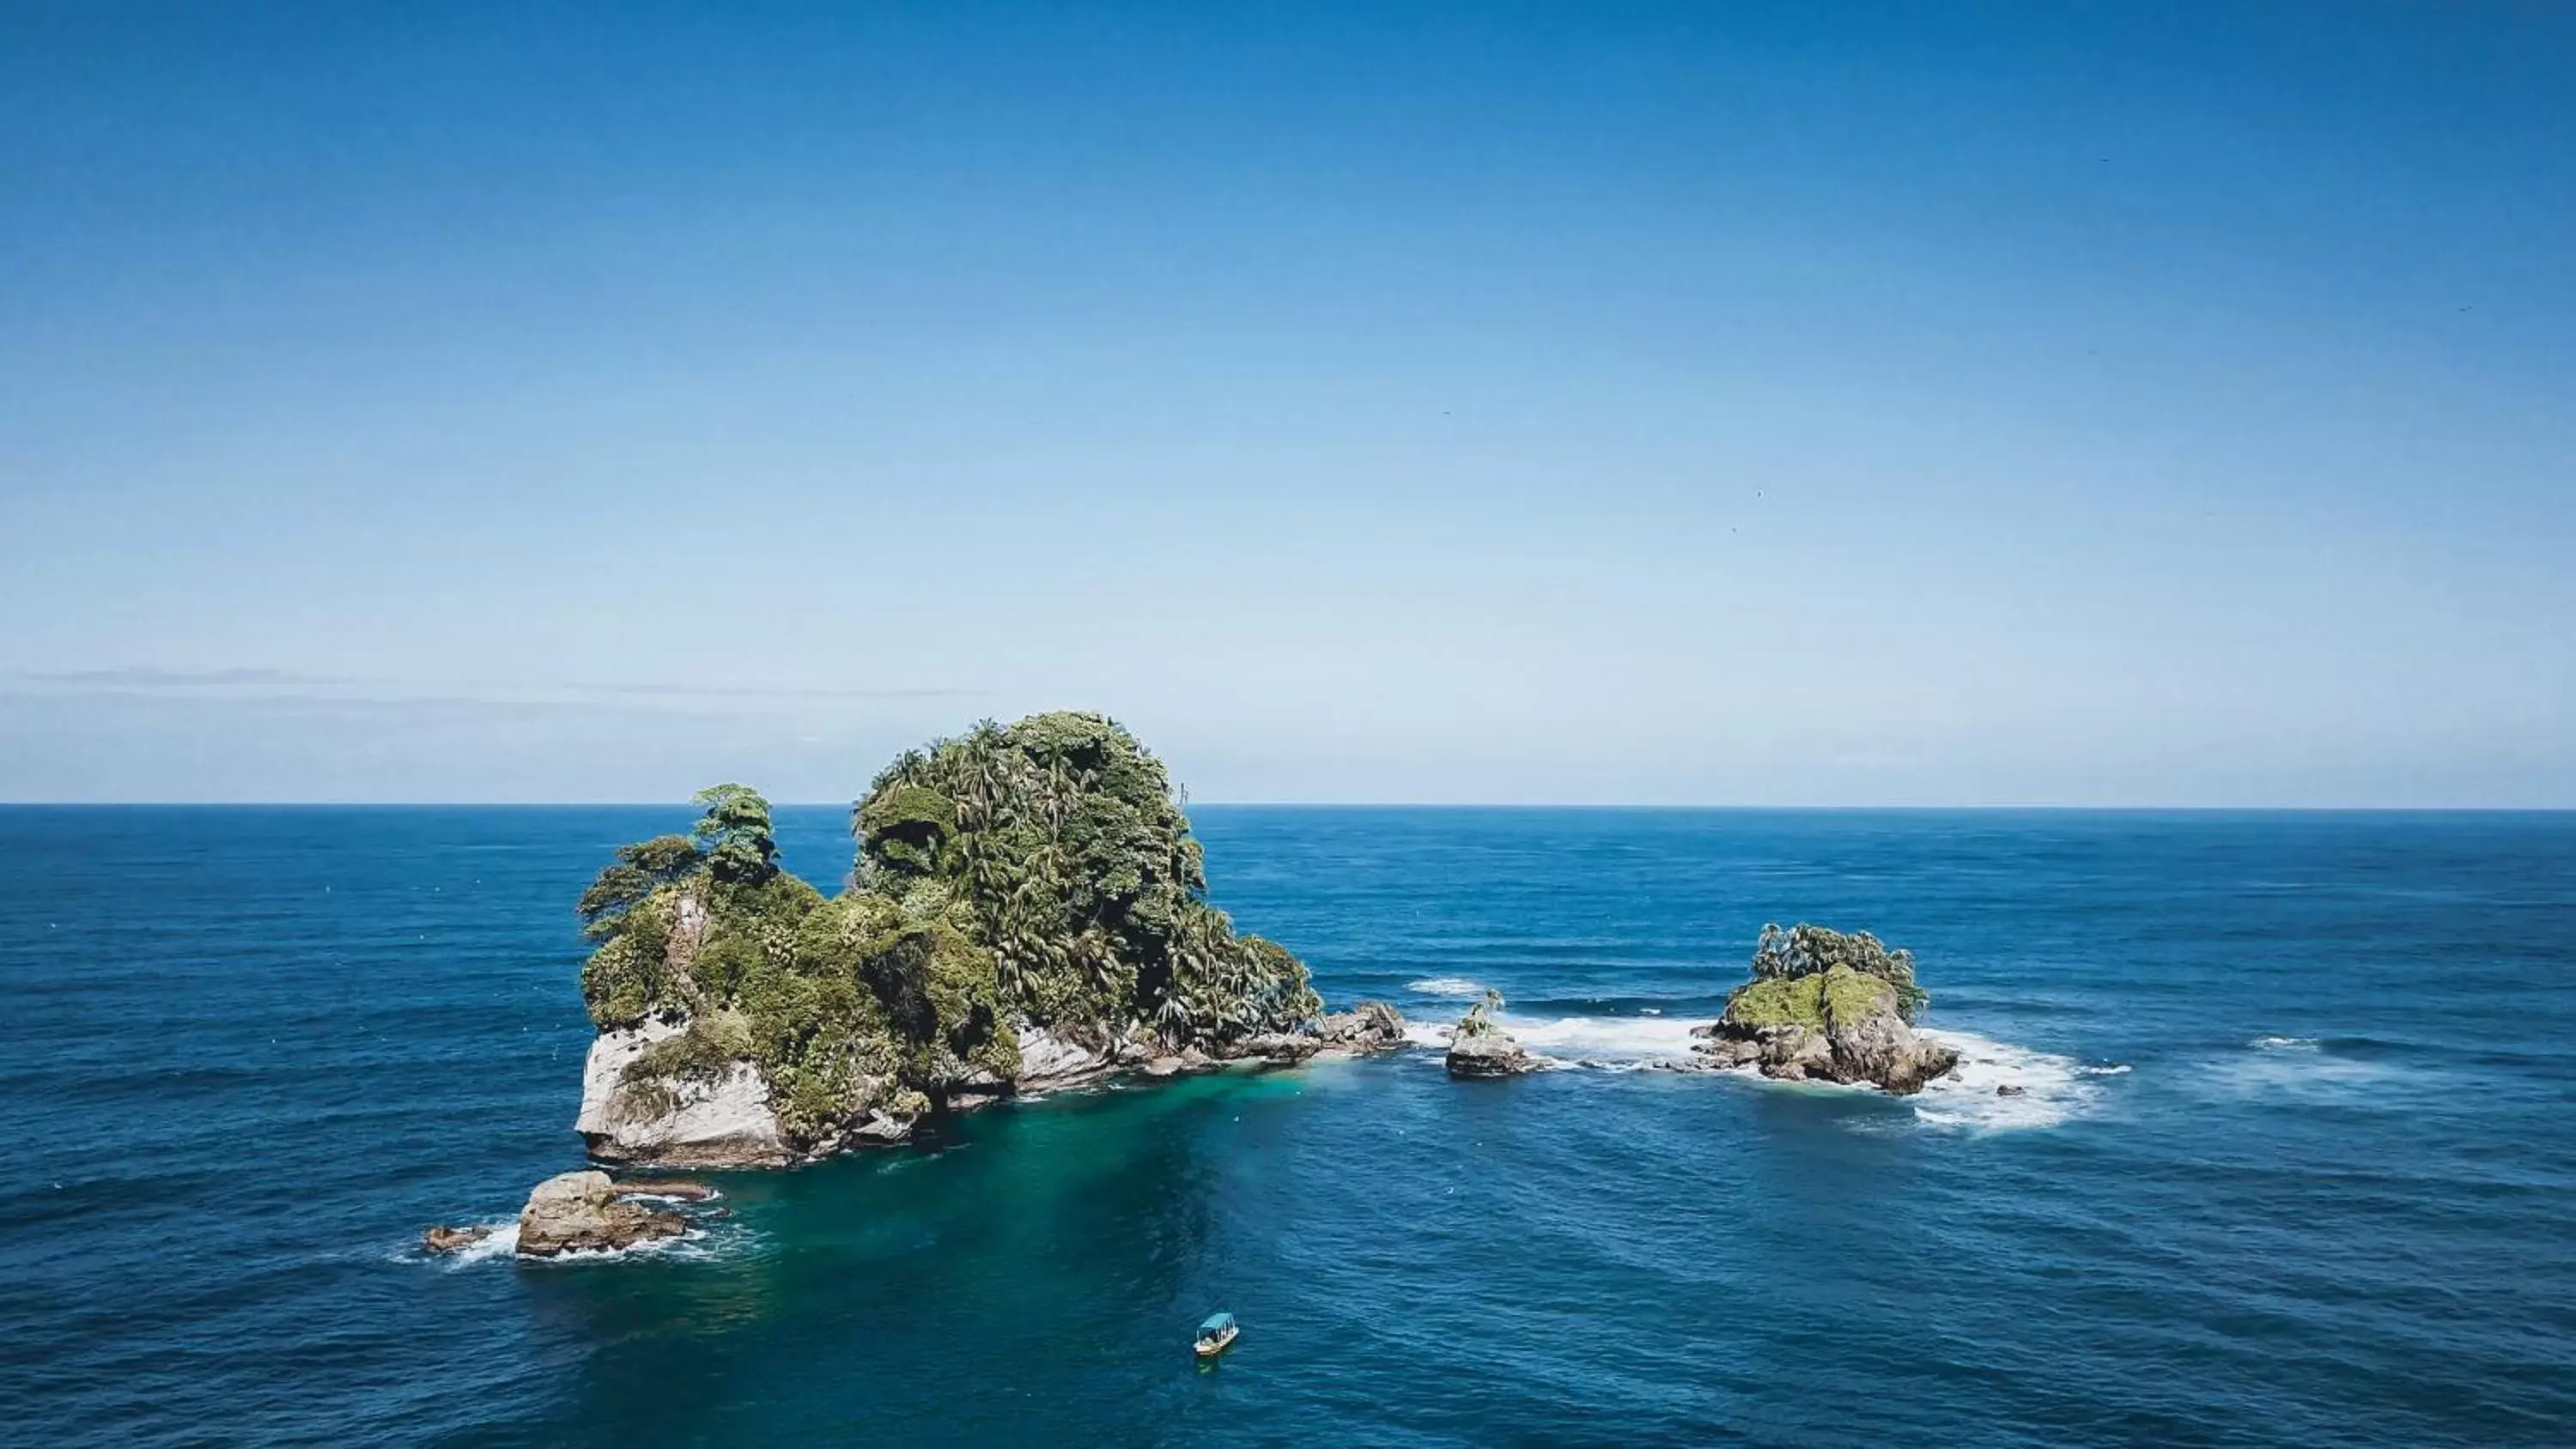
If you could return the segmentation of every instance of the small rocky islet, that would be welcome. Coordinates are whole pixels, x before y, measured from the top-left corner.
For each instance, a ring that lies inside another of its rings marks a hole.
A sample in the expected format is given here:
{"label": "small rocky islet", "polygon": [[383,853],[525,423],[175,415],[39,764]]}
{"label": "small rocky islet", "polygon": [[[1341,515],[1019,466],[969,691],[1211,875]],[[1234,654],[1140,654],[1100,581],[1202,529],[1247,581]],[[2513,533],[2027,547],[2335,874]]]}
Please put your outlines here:
{"label": "small rocky islet", "polygon": [[[594,1163],[616,1168],[723,1170],[786,1167],[843,1152],[908,1142],[936,1119],[1049,1089],[1239,1067],[1278,1067],[1392,1051],[1408,1045],[1404,1018],[1382,1001],[1327,1014],[1300,959],[1208,905],[1202,855],[1164,766],[1124,728],[1097,714],[1057,712],[975,729],[897,758],[852,809],[856,861],[842,892],[829,898],[780,866],[768,802],[740,784],[702,791],[696,828],[623,846],[577,903],[592,949],[580,982],[597,1034],[586,1058],[577,1128]],[[1754,1069],[1771,1078],[1863,1083],[1904,1094],[1952,1069],[1957,1054],[1911,1031],[1924,1001],[1907,951],[1805,924],[1765,927],[1747,982],[1677,1070]],[[617,1180],[594,1168],[540,1183],[520,1215],[516,1251],[527,1258],[612,1250],[689,1233],[713,1190],[685,1179]],[[1521,1047],[1494,1017],[1502,997],[1488,991],[1447,1034],[1446,1070],[1459,1079],[1508,1077],[1556,1064]],[[495,1228],[430,1228],[426,1251],[463,1252]],[[697,1203],[693,1214],[640,1199]]]}
{"label": "small rocky islet", "polygon": [[[706,1184],[680,1179],[630,1179],[619,1183],[600,1170],[562,1173],[537,1185],[515,1223],[514,1251],[522,1256],[543,1258],[583,1252],[616,1252],[650,1241],[685,1237],[701,1219],[722,1216],[727,1210],[676,1211],[650,1204],[668,1202],[705,1205],[719,1194]],[[423,1250],[432,1254],[457,1254],[477,1246],[502,1231],[496,1224],[464,1227],[433,1227],[423,1232]]]}
{"label": "small rocky islet", "polygon": [[1462,1079],[1495,1079],[1541,1070],[1551,1063],[1529,1052],[1492,1017],[1505,1001],[1501,993],[1489,987],[1451,1030],[1443,1064],[1451,1077]]}
{"label": "small rocky islet", "polygon": [[1804,923],[1788,928],[1765,926],[1752,961],[1754,980],[1734,991],[1720,1020],[1695,1030],[1698,1064],[1715,1069],[1752,1067],[1768,1078],[1869,1085],[1894,1094],[1911,1094],[1956,1068],[1960,1055],[1955,1049],[1921,1037],[1912,1028],[1930,997],[1915,983],[1911,951],[1890,949],[1868,932],[1848,934]]}
{"label": "small rocky islet", "polygon": [[[1919,1036],[1911,1027],[1930,998],[1914,981],[1912,955],[1864,932],[1848,934],[1804,923],[1788,928],[1766,924],[1752,961],[1753,980],[1733,990],[1721,1018],[1691,1032],[1698,1041],[1689,1057],[1652,1064],[1668,1071],[1754,1070],[1771,1079],[1871,1086],[1896,1095],[1912,1094],[1957,1067],[1957,1050]],[[1454,1079],[1494,1079],[1544,1069],[1554,1063],[1527,1050],[1494,1018],[1505,998],[1489,988],[1450,1031],[1444,1066]]]}

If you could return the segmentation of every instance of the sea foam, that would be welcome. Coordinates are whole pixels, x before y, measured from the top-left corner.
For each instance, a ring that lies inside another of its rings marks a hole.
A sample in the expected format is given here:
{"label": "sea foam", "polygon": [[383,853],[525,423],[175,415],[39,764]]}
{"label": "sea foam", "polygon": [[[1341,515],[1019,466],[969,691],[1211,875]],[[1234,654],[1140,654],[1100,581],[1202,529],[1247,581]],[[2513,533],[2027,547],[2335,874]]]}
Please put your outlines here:
{"label": "sea foam", "polygon": [[[1529,1017],[1500,1013],[1493,1020],[1530,1051],[1560,1066],[1632,1069],[1689,1058],[1694,1044],[1691,1031],[1699,1022],[1655,1016],[1601,1016]],[[1413,1045],[1444,1050],[1450,1041],[1453,1023],[1409,1021],[1404,1035]]]}
{"label": "sea foam", "polygon": [[455,1270],[491,1260],[506,1260],[515,1253],[519,1234],[518,1220],[514,1217],[492,1224],[493,1231],[478,1241],[440,1260],[443,1266]]}
{"label": "sea foam", "polygon": [[2320,1100],[2354,1099],[2403,1081],[2428,1082],[2436,1076],[2419,1068],[2410,1073],[2391,1062],[2365,1059],[2331,1049],[2318,1039],[2265,1035],[2248,1041],[2245,1051],[2227,1054],[2212,1061],[2202,1080],[2223,1095],[2235,1097],[2272,1095]]}
{"label": "sea foam", "polygon": [[[622,1249],[585,1249],[523,1260],[533,1264],[599,1263],[651,1258],[702,1261],[738,1255],[750,1245],[749,1236],[731,1221],[715,1227],[694,1226],[678,1237],[642,1240]],[[490,1234],[453,1254],[427,1256],[430,1263],[446,1271],[458,1271],[483,1263],[514,1261],[517,1257],[519,1226],[516,1217],[493,1222]],[[415,1244],[399,1256],[416,1259],[423,1256]]]}
{"label": "sea foam", "polygon": [[[1942,1029],[1918,1029],[1919,1035],[1957,1050],[1961,1056],[1956,1070],[1930,1083],[1912,1101],[1918,1119],[1930,1126],[1978,1132],[2054,1127],[2086,1110],[2099,1095],[2100,1088],[2086,1078],[2127,1072],[2127,1066],[2085,1067],[2068,1057],[2016,1046],[1966,1032]],[[2017,1094],[2000,1095],[1998,1087],[2020,1088]]]}
{"label": "sea foam", "polygon": [[1453,976],[1438,976],[1407,983],[1407,990],[1429,997],[1466,1000],[1480,997],[1485,989],[1481,983],[1466,978]]}
{"label": "sea foam", "polygon": [[[2127,1064],[2084,1065],[2067,1056],[2028,1049],[1963,1031],[1919,1028],[1917,1034],[1960,1051],[1959,1067],[1911,1098],[1918,1120],[1929,1126],[1978,1132],[2053,1127],[2084,1111],[2101,1094],[2096,1079],[2129,1073]],[[1692,1033],[1706,1021],[1656,1015],[1535,1017],[1496,1013],[1495,1023],[1554,1067],[1624,1071],[1690,1061],[1698,1044]],[[1417,1047],[1445,1051],[1453,1032],[1452,1022],[1413,1020],[1406,1024],[1405,1039]],[[1772,1085],[1747,1068],[1738,1074]],[[1997,1093],[2004,1085],[2020,1089],[2011,1095]],[[1812,1089],[1819,1083],[1777,1084]]]}
{"label": "sea foam", "polygon": [[1503,1026],[1530,1050],[1577,1065],[1628,1068],[1690,1057],[1694,1044],[1691,1033],[1697,1022],[1659,1017],[1577,1016],[1547,1019],[1503,1019]]}

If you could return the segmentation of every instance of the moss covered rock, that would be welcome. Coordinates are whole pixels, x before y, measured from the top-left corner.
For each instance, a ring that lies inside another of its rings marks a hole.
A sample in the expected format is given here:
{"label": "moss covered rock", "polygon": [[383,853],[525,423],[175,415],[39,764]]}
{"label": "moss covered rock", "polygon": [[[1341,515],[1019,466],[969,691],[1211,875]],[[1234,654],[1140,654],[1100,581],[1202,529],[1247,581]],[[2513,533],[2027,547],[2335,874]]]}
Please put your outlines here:
{"label": "moss covered rock", "polygon": [[1789,929],[1766,925],[1753,961],[1754,979],[1733,991],[1721,1020],[1698,1031],[1705,1065],[1754,1067],[1773,1078],[1871,1084],[1897,1093],[1910,1093],[1956,1067],[1957,1052],[1914,1034],[1910,1022],[1930,998],[1914,981],[1912,953],[1888,948],[1866,932],[1851,935],[1803,924]]}

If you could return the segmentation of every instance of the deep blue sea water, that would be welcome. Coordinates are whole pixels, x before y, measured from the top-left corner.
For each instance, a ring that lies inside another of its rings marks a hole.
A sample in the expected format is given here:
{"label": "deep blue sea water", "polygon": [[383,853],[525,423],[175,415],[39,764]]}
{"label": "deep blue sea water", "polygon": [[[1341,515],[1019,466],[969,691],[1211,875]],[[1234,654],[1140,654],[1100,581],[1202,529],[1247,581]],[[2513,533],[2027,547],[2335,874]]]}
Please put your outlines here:
{"label": "deep blue sea water", "polygon": [[[10,1012],[0,1090],[0,1439],[23,1444],[281,1443],[1342,1445],[1871,1444],[2567,1445],[2576,1428],[2576,816],[1200,809],[1218,903],[1305,955],[1330,1001],[1377,995],[1434,1016],[1490,983],[1527,1039],[1575,1067],[1502,1083],[1450,1084],[1429,1050],[1361,1063],[1061,1096],[964,1119],[948,1144],[722,1181],[736,1216],[667,1256],[540,1266],[425,1261],[411,1247],[426,1223],[506,1218],[539,1178],[580,1164],[570,1125],[586,1041],[570,900],[616,843],[682,822],[686,812],[613,808],[0,810],[0,980]],[[1964,1034],[1970,1083],[1911,1099],[1632,1069],[1718,1008],[1766,919],[1865,927],[1917,950],[1938,1028]],[[839,810],[785,815],[790,864],[829,886],[848,862]],[[1221,1307],[1246,1323],[1242,1344],[1213,1370],[1188,1354],[1191,1325]]]}

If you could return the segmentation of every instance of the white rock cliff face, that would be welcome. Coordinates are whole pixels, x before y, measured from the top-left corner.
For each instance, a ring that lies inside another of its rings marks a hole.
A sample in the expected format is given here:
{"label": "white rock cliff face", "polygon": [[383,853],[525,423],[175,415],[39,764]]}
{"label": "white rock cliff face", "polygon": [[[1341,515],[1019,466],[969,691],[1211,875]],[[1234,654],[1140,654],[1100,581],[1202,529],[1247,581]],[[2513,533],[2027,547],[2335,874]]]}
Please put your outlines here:
{"label": "white rock cliff face", "polygon": [[1118,1063],[1112,1052],[1098,1051],[1060,1037],[1044,1028],[1023,1025],[1017,1031],[1021,1065],[1015,1080],[1020,1090],[1070,1086],[1098,1080],[1108,1075]]}
{"label": "white rock cliff face", "polygon": [[768,1103],[769,1085],[755,1064],[737,1061],[717,1082],[684,1081],[641,1091],[623,1081],[624,1069],[650,1045],[681,1033],[683,1026],[649,1021],[639,1027],[603,1032],[593,1042],[585,1063],[583,1097],[576,1125],[593,1157],[603,1161],[683,1167],[776,1166],[795,1161]]}
{"label": "white rock cliff face", "polygon": [[[597,1035],[586,1058],[582,1104],[575,1124],[594,1159],[606,1163],[701,1169],[781,1167],[861,1146],[894,1144],[911,1139],[916,1119],[875,1110],[796,1150],[788,1144],[768,1103],[770,1085],[756,1063],[736,1059],[719,1080],[667,1080],[636,1084],[625,1081],[625,1069],[653,1045],[681,1034],[686,1025],[652,1021]],[[1222,1063],[1193,1050],[1177,1056],[1149,1057],[1149,1047],[1102,1032],[1058,1031],[1022,1024],[1017,1034],[1021,1066],[1009,1080],[980,1074],[954,1086],[947,1105],[955,1112],[989,1104],[1016,1093],[1092,1085],[1123,1071],[1141,1069],[1150,1077],[1211,1068]],[[1319,1034],[1255,1040],[1233,1060],[1292,1063],[1320,1055],[1348,1056],[1403,1046],[1403,1019],[1386,1007],[1327,1017]]]}

